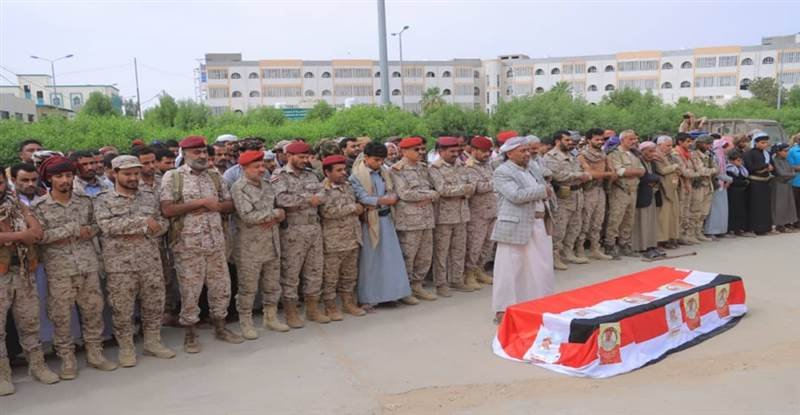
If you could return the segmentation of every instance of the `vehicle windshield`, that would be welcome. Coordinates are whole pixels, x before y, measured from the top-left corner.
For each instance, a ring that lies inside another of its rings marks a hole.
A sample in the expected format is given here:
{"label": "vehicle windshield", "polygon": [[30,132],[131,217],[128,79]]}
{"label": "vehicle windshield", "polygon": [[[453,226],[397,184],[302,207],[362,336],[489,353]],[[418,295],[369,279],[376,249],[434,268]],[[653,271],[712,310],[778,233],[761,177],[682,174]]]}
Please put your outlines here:
{"label": "vehicle windshield", "polygon": [[782,135],[781,129],[776,125],[762,125],[758,127],[763,131],[768,134],[770,138],[770,142],[773,144],[785,141],[784,137]]}

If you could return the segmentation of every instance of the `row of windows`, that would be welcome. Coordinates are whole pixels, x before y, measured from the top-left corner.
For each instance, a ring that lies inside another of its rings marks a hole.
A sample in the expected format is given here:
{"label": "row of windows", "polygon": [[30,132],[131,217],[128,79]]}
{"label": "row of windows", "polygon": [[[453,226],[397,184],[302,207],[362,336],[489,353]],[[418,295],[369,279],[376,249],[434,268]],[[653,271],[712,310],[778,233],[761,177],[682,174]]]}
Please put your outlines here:
{"label": "row of windows", "polygon": [[[334,88],[336,96],[370,96],[373,88],[369,85],[341,85]],[[300,87],[266,87],[264,90],[264,97],[300,97]],[[455,95],[462,96],[472,95],[477,96],[481,95],[479,87],[472,87],[468,85],[457,85]],[[209,98],[228,98],[228,91],[224,88],[209,88],[208,93]],[[406,95],[413,96],[420,96],[424,93],[422,85],[410,85],[406,87]],[[251,90],[248,95],[251,98],[257,98],[262,95],[256,90]],[[304,90],[303,96],[309,97],[313,97],[317,94],[312,90]],[[235,90],[230,95],[234,98],[244,97],[241,91]],[[442,95],[447,96],[454,94],[450,89],[442,89]],[[332,92],[328,89],[324,89],[321,93],[322,96],[331,96]],[[401,95],[400,89],[393,89],[390,95],[397,96]],[[377,89],[374,93],[376,97],[381,95],[381,89]]]}
{"label": "row of windows", "polygon": [[[262,75],[264,79],[296,79],[300,78],[301,69],[283,68],[281,69],[264,69]],[[367,68],[338,68],[333,70],[336,78],[366,78],[370,77],[371,69]],[[460,78],[471,77],[478,78],[480,75],[478,71],[474,71],[470,68],[455,68],[456,78]],[[423,69],[418,67],[403,68],[405,77],[414,78],[421,78],[423,75]],[[208,79],[228,79],[228,74],[227,70],[208,70]],[[441,73],[441,78],[449,78],[453,77],[453,72],[446,70]],[[307,79],[311,79],[315,77],[314,73],[309,71],[303,74],[303,78]],[[428,71],[424,73],[426,78],[436,78],[436,73],[432,71]],[[230,77],[232,79],[242,79],[241,73],[233,72]],[[251,72],[248,76],[249,79],[259,79],[259,74],[255,72]],[[404,76],[398,71],[394,71],[391,75],[392,78],[400,78]],[[331,78],[332,74],[328,71],[324,71],[320,76],[323,78]],[[374,78],[380,77],[380,72],[374,72]],[[464,75],[469,72],[465,77]]]}

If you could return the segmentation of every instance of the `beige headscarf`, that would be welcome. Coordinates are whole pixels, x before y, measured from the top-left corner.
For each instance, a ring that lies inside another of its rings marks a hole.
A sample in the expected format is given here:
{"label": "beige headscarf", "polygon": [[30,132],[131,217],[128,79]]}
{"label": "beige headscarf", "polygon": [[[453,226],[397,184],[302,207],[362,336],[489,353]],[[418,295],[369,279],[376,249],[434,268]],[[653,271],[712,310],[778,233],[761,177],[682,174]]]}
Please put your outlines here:
{"label": "beige headscarf", "polygon": [[[362,159],[361,162],[354,163],[352,170],[352,174],[361,184],[370,196],[375,196],[375,189],[370,177],[372,171]],[[380,239],[380,224],[378,210],[373,208],[365,211],[364,215],[367,222],[371,244],[373,248],[376,248]],[[384,181],[387,195],[393,191],[393,183],[391,177],[386,168],[382,165],[380,169],[380,175]]]}

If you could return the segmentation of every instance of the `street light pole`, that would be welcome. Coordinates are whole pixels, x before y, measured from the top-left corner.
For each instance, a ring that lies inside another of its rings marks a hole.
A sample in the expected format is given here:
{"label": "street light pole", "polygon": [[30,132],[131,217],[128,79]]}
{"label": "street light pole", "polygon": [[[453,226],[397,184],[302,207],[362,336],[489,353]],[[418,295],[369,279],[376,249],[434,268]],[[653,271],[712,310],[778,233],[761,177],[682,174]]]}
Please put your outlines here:
{"label": "street light pole", "polygon": [[386,30],[385,7],[385,0],[377,0],[379,35],[379,60],[381,88],[381,104],[385,106],[390,106],[390,99],[388,65],[388,60],[386,42]]}
{"label": "street light pole", "polygon": [[401,78],[400,76],[401,82],[401,108],[405,110],[405,101],[404,78],[405,76],[403,72],[403,59],[402,38],[402,33],[410,28],[407,24],[398,32],[392,34],[392,36],[397,36],[399,40],[399,62],[400,70]]}
{"label": "street light pole", "polygon": [[[75,55],[70,54],[54,59],[49,59],[33,55],[29,56],[34,59],[48,61],[51,66],[51,74],[53,91],[53,95],[56,96],[57,94],[56,78],[55,77],[54,62],[64,59],[71,58]],[[52,97],[51,99],[51,105],[52,103]],[[63,106],[63,101],[61,101],[61,102]]]}

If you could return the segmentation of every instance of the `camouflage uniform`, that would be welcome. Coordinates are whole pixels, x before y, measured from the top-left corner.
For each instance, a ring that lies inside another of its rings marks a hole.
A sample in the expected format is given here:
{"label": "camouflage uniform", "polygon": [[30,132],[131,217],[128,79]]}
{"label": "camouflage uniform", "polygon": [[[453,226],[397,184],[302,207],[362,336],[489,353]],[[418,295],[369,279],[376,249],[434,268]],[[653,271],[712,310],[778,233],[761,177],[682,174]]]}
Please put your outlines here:
{"label": "camouflage uniform", "polygon": [[672,152],[672,158],[677,165],[680,174],[680,178],[678,194],[679,206],[680,240],[685,242],[694,240],[694,235],[692,227],[691,212],[692,190],[692,181],[699,176],[694,164],[690,158],[684,158],[677,149]]}
{"label": "camouflage uniform", "polygon": [[240,316],[252,313],[256,294],[260,281],[263,306],[277,305],[281,295],[280,276],[280,237],[277,223],[266,229],[263,224],[277,219],[278,213],[275,209],[275,195],[273,187],[263,179],[259,186],[254,185],[243,175],[230,189],[236,209],[235,222],[238,231],[235,236],[233,256],[236,262],[238,275],[238,287],[236,306]]}
{"label": "camouflage uniform", "polygon": [[[208,299],[211,317],[215,320],[225,320],[231,295],[230,278],[225,253],[225,243],[222,218],[218,212],[203,211],[199,213],[189,213],[182,217],[183,225],[179,234],[175,236],[175,243],[172,249],[174,256],[181,297],[181,309],[179,323],[185,326],[192,326],[199,322],[199,299],[204,283],[207,287]],[[187,164],[164,174],[160,192],[160,202],[187,202],[210,197],[216,197],[223,201],[230,200],[230,194],[221,177],[213,179],[211,175],[219,175],[216,171],[209,169],[201,173],[194,173]],[[182,177],[182,195],[175,195],[178,186],[174,182],[177,175]]]}
{"label": "camouflage uniform", "polygon": [[480,162],[470,155],[465,164],[468,175],[468,182],[476,185],[475,193],[469,200],[470,218],[467,227],[467,248],[466,265],[467,271],[481,271],[489,258],[488,254],[493,251],[493,243],[490,238],[497,215],[497,199],[493,187],[493,170],[489,161]]}
{"label": "camouflage uniform", "polygon": [[435,224],[433,202],[438,199],[438,194],[433,188],[428,170],[421,162],[411,166],[404,159],[393,165],[390,170],[399,202],[394,207],[394,221],[406,268],[412,287],[420,288],[430,269],[433,258],[433,235]]}
{"label": "camouflage uniform", "polygon": [[556,193],[558,197],[558,208],[556,212],[554,224],[553,246],[554,256],[572,255],[575,243],[582,229],[583,194],[581,184],[581,177],[585,175],[580,164],[572,154],[562,151],[557,146],[544,155],[545,166],[553,172],[553,179],[554,187],[558,187]]}
{"label": "camouflage uniform", "polygon": [[[134,334],[133,316],[136,299],[139,299],[144,333],[148,336],[159,336],[164,305],[165,292],[159,247],[161,237],[168,229],[168,222],[161,214],[157,195],[149,189],[141,189],[131,197],[111,189],[100,194],[94,203],[96,222],[102,233],[101,238],[104,266],[107,276],[108,301],[112,310],[113,330],[118,342],[122,343],[131,342]],[[160,232],[156,235],[150,235],[147,223],[148,218],[154,218],[160,226]]]}
{"label": "camouflage uniform", "polygon": [[[592,247],[599,247],[603,223],[605,218],[606,208],[606,196],[603,179],[593,179],[584,183],[583,198],[584,200],[582,212],[582,224],[580,236],[578,240],[578,247],[579,251],[583,247],[584,241],[589,240]],[[588,144],[581,152],[579,158],[589,166],[593,171],[607,171],[607,166],[606,155],[601,149],[595,150]]]}
{"label": "camouflage uniform", "polygon": [[73,193],[80,196],[87,196],[93,198],[97,197],[100,192],[107,190],[111,188],[110,182],[105,180],[101,180],[100,178],[96,179],[96,183],[94,185],[90,184],[86,181],[76,175],[73,181]]}
{"label": "camouflage uniform", "polygon": [[433,270],[434,282],[437,288],[447,286],[448,281],[451,285],[458,287],[463,285],[464,264],[466,253],[466,225],[470,218],[468,198],[474,194],[476,186],[474,183],[469,183],[464,166],[458,160],[453,164],[447,163],[440,157],[428,168],[434,188],[441,198],[436,205],[436,227],[434,231],[434,244],[435,248]]}
{"label": "camouflage uniform", "polygon": [[703,229],[703,225],[706,218],[710,213],[711,205],[714,189],[714,177],[717,173],[716,162],[714,158],[704,151],[694,150],[691,154],[691,162],[699,176],[692,181],[692,188],[690,214],[691,216],[689,234],[699,239],[704,240]]}
{"label": "camouflage uniform", "polygon": [[317,209],[308,202],[311,197],[322,193],[322,185],[313,173],[306,170],[296,171],[290,163],[276,172],[272,179],[276,197],[276,206],[286,210],[286,227],[281,226],[280,233],[281,257],[281,276],[282,296],[285,301],[298,301],[299,274],[303,274],[304,296],[320,296],[322,291],[323,249],[322,233]]}
{"label": "camouflage uniform", "polygon": [[613,245],[617,239],[620,246],[629,247],[631,243],[636,201],[637,190],[639,181],[639,177],[623,177],[624,170],[633,168],[644,169],[640,159],[629,150],[618,148],[608,155],[608,161],[611,169],[617,172],[618,179],[613,182],[609,195],[609,213],[605,239],[606,245]]}
{"label": "camouflage uniform", "polygon": [[337,292],[347,295],[351,294],[355,291],[358,275],[358,259],[362,238],[359,218],[355,213],[358,206],[355,195],[348,180],[341,184],[334,184],[326,178],[323,182],[324,202],[320,207],[320,215],[322,219],[322,228],[324,252],[323,289],[323,300],[327,301],[336,300]]}
{"label": "camouflage uniform", "polygon": [[88,347],[101,347],[104,326],[102,314],[104,305],[103,296],[100,285],[98,260],[92,239],[86,240],[79,239],[81,227],[88,226],[92,228],[93,234],[97,235],[97,227],[93,219],[92,201],[89,197],[73,194],[66,205],[56,201],[49,194],[33,203],[33,210],[43,229],[43,236],[40,242],[42,258],[48,282],[47,312],[54,327],[54,348],[61,358],[74,355],[74,345],[70,330],[71,307],[76,303],[80,312],[83,339]]}

